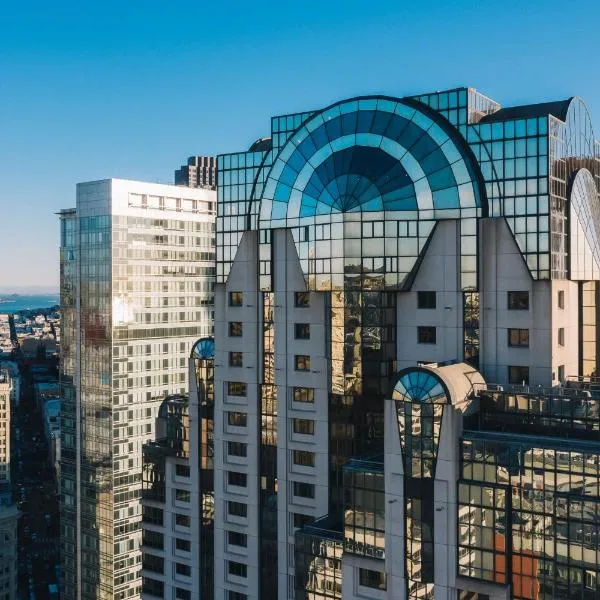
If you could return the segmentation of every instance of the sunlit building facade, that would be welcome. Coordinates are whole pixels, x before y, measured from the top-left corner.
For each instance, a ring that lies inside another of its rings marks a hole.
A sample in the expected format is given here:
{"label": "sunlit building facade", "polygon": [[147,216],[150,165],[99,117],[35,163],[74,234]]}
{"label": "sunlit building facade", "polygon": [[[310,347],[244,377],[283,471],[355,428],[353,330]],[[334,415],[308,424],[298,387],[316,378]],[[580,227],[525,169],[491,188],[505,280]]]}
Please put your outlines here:
{"label": "sunlit building facade", "polygon": [[188,393],[188,357],[197,338],[212,334],[214,291],[215,193],[209,190],[112,179],[78,184],[76,209],[61,212],[61,317],[62,321],[61,382],[61,524],[62,596],[66,598],[93,598],[120,599],[141,596],[141,530],[142,444],[154,441],[156,413],[167,395]]}
{"label": "sunlit building facade", "polygon": [[218,156],[217,266],[215,333],[214,589],[216,600],[279,599],[485,599],[596,598],[600,438],[597,335],[600,252],[600,151],[587,109],[581,99],[506,108],[474,90],[464,88],[404,98],[364,97],[346,100],[317,111],[272,117],[270,137],[258,140],[248,151]]}

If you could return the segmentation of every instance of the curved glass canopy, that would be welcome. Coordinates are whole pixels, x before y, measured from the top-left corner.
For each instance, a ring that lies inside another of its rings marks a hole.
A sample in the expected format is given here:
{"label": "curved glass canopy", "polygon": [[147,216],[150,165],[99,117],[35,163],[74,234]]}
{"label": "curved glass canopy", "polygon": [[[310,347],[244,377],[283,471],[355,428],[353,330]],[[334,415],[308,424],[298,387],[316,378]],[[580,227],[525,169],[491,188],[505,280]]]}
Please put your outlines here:
{"label": "curved glass canopy", "polygon": [[192,349],[191,357],[197,359],[214,359],[214,348],[215,350],[214,338],[210,337],[199,339],[194,345]]}
{"label": "curved glass canopy", "polygon": [[569,199],[570,209],[569,217],[570,221],[570,278],[576,280],[595,280],[600,279],[600,205],[593,175],[586,169],[579,169],[574,178]]}
{"label": "curved glass canopy", "polygon": [[465,208],[480,209],[482,205],[474,169],[447,129],[411,102],[380,98],[365,98],[346,101],[329,108],[311,118],[294,133],[280,152],[269,172],[262,197],[260,211],[261,227],[269,227],[271,222],[336,213],[388,211],[434,211]]}

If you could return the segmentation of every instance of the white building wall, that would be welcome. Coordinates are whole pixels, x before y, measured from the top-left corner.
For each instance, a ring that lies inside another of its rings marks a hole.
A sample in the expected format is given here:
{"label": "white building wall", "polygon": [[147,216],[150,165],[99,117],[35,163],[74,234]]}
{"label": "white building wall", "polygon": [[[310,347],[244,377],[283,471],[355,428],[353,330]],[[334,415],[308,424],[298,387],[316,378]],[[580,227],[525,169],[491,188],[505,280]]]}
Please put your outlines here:
{"label": "white building wall", "polygon": [[[258,380],[261,368],[259,349],[259,321],[261,312],[261,295],[258,291],[257,255],[258,245],[256,232],[246,232],[242,239],[226,285],[217,285],[215,292],[215,419],[214,428],[215,450],[215,572],[215,600],[227,600],[227,590],[243,592],[251,598],[258,598],[259,538],[259,401]],[[247,489],[238,491],[227,487],[227,473],[230,469],[247,473]],[[247,518],[228,516],[226,503],[230,500],[247,504]],[[247,397],[230,396],[225,392],[229,381],[247,383]],[[247,535],[247,547],[229,546],[227,540],[227,531],[236,531]],[[247,427],[235,427],[228,424],[227,415],[229,411],[242,412],[247,415]],[[227,454],[228,441],[247,444],[247,457],[232,457]],[[247,565],[247,578],[242,578],[228,574],[229,560]],[[229,337],[228,325],[230,321],[241,321],[243,325],[243,337]],[[243,291],[243,307],[229,307],[229,293],[233,291]],[[243,367],[229,367],[229,355],[231,351],[243,351]]]}
{"label": "white building wall", "polygon": [[[463,359],[462,309],[462,296],[459,283],[459,266],[460,262],[458,221],[440,221],[436,226],[411,288],[410,292],[402,292],[397,295],[397,326],[398,370],[414,365],[418,362],[439,362]],[[419,326],[436,326],[436,344],[418,344],[417,332]],[[418,309],[418,291],[436,291],[436,309]]]}

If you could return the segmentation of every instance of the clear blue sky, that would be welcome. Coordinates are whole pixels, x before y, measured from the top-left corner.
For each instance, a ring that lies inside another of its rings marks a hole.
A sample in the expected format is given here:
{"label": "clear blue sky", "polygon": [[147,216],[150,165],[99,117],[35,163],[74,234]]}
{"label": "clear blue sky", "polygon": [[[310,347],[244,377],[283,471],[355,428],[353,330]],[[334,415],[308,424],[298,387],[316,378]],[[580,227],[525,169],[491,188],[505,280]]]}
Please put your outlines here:
{"label": "clear blue sky", "polygon": [[581,96],[588,102],[600,138],[599,0],[466,1],[344,0],[306,0],[302,2],[166,1],[33,2],[0,2],[0,198],[1,248],[0,287],[58,284],[58,227],[54,211],[74,204],[75,182],[114,176],[168,182],[188,155],[243,150],[255,139],[269,133],[269,116],[319,107],[354,94],[383,93],[399,96],[463,85],[474,87],[505,105]]}

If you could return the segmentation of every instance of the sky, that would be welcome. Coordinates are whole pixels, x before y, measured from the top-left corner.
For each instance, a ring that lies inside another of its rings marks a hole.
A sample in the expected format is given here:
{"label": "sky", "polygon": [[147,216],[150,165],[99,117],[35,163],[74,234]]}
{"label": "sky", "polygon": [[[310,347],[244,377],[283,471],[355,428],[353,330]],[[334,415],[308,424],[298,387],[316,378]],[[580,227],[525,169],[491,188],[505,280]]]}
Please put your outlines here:
{"label": "sky", "polygon": [[379,93],[396,97],[469,85],[506,106],[581,96],[587,103],[600,138],[600,80],[598,76],[600,4],[597,0],[505,0],[419,0],[306,0],[302,2],[174,1],[32,2],[0,2],[0,289],[58,288],[59,229],[56,211],[74,205],[76,182],[114,177],[171,183],[174,171],[191,155],[243,151],[256,139],[269,134],[270,116],[313,109],[351,96]]}

